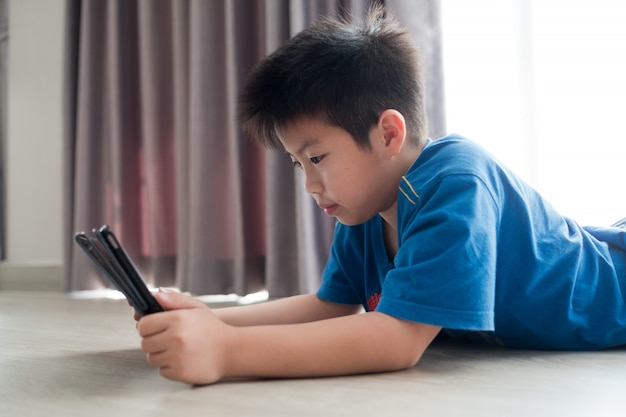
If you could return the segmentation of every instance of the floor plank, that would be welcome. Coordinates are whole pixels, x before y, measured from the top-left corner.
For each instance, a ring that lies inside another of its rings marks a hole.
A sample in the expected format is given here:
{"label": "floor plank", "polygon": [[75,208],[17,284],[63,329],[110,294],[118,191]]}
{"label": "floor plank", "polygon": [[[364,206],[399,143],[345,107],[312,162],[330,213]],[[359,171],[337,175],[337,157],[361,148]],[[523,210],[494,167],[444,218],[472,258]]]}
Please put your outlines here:
{"label": "floor plank", "polygon": [[0,416],[103,416],[124,417],[185,415],[272,416],[379,416],[554,416],[626,416],[626,349],[618,349],[600,352],[552,352],[511,350],[445,341],[434,343],[417,366],[406,371],[348,377],[284,380],[248,380],[226,381],[211,386],[197,387],[165,380],[145,362],[128,305],[123,301],[102,299],[78,300],[59,293],[13,292],[0,292]]}

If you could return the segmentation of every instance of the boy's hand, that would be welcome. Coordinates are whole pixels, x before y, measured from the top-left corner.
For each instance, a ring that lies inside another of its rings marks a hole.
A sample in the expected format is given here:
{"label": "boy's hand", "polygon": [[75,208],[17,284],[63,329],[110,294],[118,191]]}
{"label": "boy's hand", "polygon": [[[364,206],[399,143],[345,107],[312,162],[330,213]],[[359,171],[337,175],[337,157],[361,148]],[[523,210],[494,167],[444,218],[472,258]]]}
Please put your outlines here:
{"label": "boy's hand", "polygon": [[167,311],[148,315],[139,319],[137,329],[142,339],[141,348],[146,354],[147,362],[158,368],[161,375],[169,379],[194,384],[206,384],[215,382],[225,375],[225,367],[229,352],[232,348],[234,337],[234,329],[220,321],[204,303],[190,296],[161,289],[155,296],[159,302]]}

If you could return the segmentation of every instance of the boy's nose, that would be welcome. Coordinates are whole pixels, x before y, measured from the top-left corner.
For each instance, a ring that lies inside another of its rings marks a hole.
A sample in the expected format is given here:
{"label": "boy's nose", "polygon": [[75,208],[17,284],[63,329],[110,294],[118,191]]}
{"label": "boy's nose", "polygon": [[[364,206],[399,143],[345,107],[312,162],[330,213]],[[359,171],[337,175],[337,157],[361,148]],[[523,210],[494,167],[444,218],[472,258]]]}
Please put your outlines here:
{"label": "boy's nose", "polygon": [[323,187],[321,182],[320,182],[318,177],[309,173],[304,172],[305,178],[305,188],[306,192],[312,195],[315,194],[319,194],[323,191]]}

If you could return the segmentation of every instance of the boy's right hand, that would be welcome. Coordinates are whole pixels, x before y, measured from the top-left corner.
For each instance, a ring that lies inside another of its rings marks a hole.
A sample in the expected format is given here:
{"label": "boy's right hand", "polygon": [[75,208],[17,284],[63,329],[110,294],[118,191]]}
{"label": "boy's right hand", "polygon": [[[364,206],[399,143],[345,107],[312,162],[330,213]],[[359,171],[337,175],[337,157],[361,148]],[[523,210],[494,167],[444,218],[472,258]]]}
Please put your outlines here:
{"label": "boy's right hand", "polygon": [[169,379],[194,384],[206,384],[214,382],[229,374],[229,359],[232,355],[238,339],[235,328],[227,325],[217,318],[203,302],[191,296],[168,290],[160,290],[155,296],[166,311],[141,317],[137,324],[138,333],[142,337],[141,348],[146,354],[147,362],[158,369],[162,376]]}

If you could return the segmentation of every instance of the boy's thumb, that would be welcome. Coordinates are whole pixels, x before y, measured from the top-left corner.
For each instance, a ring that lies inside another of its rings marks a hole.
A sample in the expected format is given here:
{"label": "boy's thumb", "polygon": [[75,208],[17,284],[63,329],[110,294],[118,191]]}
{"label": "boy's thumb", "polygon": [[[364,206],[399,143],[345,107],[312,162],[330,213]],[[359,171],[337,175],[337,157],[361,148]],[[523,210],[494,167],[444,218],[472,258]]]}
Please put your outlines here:
{"label": "boy's thumb", "polygon": [[203,302],[192,296],[180,293],[174,290],[163,288],[159,288],[159,289],[155,296],[160,305],[166,310],[185,309],[203,307],[207,307]]}

